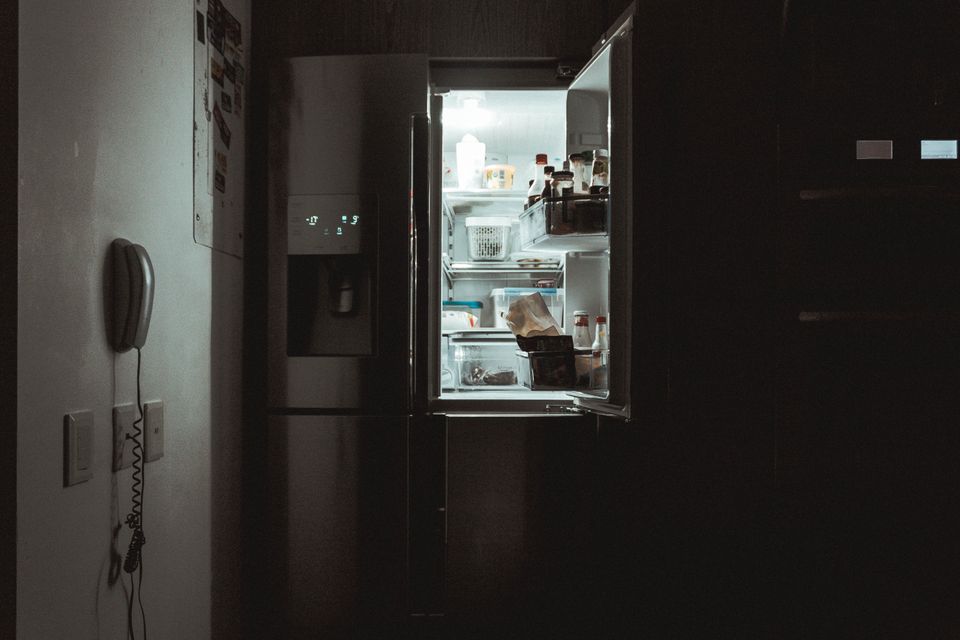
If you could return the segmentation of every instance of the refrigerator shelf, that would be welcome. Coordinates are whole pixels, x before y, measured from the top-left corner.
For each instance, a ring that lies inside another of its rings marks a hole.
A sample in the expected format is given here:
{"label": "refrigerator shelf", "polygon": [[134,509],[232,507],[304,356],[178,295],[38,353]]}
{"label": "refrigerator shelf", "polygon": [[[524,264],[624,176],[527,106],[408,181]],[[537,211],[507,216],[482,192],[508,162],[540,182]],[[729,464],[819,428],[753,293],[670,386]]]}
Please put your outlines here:
{"label": "refrigerator shelf", "polygon": [[448,257],[444,255],[443,264],[443,271],[450,280],[518,280],[527,281],[534,279],[554,278],[559,280],[563,270],[563,263],[559,260],[552,260],[536,263],[511,261],[497,262],[472,262],[450,261]]}
{"label": "refrigerator shelf", "polygon": [[460,190],[449,190],[445,189],[443,193],[443,204],[449,215],[473,215],[515,217],[522,208],[522,204],[526,199],[527,195],[526,191],[490,190],[485,189],[464,191]]}
{"label": "refrigerator shelf", "polygon": [[464,200],[473,201],[496,200],[516,200],[521,201],[526,199],[527,195],[527,190],[483,189],[463,190],[444,188],[443,193],[444,197],[449,200]]}
{"label": "refrigerator shelf", "polygon": [[440,334],[455,338],[459,338],[463,337],[471,339],[478,338],[488,338],[501,340],[505,337],[513,337],[509,328],[485,327],[478,327],[469,329],[442,329]]}
{"label": "refrigerator shelf", "polygon": [[608,194],[566,196],[541,200],[520,214],[520,248],[525,251],[564,252],[572,251],[591,252],[603,251],[609,249],[608,222]]}

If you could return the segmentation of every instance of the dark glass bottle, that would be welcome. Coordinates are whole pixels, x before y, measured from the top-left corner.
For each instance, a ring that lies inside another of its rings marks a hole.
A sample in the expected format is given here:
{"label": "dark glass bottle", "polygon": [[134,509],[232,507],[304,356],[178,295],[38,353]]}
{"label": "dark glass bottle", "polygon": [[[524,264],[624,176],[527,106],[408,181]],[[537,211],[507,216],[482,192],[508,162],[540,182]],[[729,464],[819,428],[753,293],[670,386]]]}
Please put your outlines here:
{"label": "dark glass bottle", "polygon": [[550,165],[544,166],[544,187],[541,193],[541,198],[546,198],[553,197],[552,177],[554,171],[554,167]]}

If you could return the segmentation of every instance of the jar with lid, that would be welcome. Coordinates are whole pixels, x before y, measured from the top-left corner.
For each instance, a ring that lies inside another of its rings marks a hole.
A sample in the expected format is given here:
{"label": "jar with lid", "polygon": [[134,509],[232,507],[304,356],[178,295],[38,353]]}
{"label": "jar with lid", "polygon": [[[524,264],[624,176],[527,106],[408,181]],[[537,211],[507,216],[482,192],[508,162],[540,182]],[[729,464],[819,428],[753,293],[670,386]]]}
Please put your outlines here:
{"label": "jar with lid", "polygon": [[607,151],[603,149],[599,149],[594,152],[592,172],[590,187],[609,187],[609,157]]}
{"label": "jar with lid", "polygon": [[572,195],[574,186],[574,175],[572,171],[556,171],[552,174],[553,196],[558,197]]}

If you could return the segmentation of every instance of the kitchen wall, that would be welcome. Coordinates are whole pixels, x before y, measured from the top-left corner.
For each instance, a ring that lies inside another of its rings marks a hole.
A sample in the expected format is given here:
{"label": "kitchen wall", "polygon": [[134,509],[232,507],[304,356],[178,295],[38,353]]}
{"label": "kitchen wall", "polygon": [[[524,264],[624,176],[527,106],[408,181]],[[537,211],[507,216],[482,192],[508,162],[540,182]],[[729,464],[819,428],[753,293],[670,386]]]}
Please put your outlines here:
{"label": "kitchen wall", "polygon": [[[146,465],[143,599],[151,638],[240,637],[239,590],[241,395],[242,261],[194,243],[192,227],[193,3],[120,3],[92,0],[84,2],[20,2],[19,97],[19,237],[17,464],[17,635],[22,639],[123,637],[126,625],[125,592],[130,583],[111,574],[111,529],[130,507],[131,470],[111,474],[111,407],[136,400],[136,353],[113,354],[105,332],[106,257],[111,240],[120,236],[146,246],[158,278],[153,317],[142,358],[143,400],[163,399],[165,431],[165,457]],[[93,479],[65,489],[62,485],[62,426],[64,413],[84,409],[95,412]],[[130,533],[124,527],[119,536],[118,550],[125,552]],[[241,14],[248,25],[249,3]]]}
{"label": "kitchen wall", "polygon": [[0,113],[6,114],[0,121],[0,148],[7,150],[0,158],[0,292],[6,295],[6,300],[0,306],[0,415],[8,417],[0,421],[0,486],[0,567],[5,568],[0,573],[0,637],[14,637],[16,606],[16,576],[13,570],[16,563],[16,430],[12,424],[16,411],[16,341],[17,307],[13,294],[17,286],[17,159],[16,155],[17,127],[16,107],[17,103],[17,3],[5,3],[0,10],[0,88]]}

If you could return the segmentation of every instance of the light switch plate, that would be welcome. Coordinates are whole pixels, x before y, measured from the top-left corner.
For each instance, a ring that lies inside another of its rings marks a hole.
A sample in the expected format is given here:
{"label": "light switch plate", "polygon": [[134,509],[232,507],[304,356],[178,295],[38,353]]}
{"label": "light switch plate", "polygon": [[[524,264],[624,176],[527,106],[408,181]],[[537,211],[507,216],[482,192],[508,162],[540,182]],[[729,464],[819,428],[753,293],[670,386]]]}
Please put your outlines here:
{"label": "light switch plate", "polygon": [[92,477],[93,459],[93,445],[92,441],[94,420],[92,411],[80,411],[64,415],[64,486],[71,486],[88,480]]}
{"label": "light switch plate", "polygon": [[147,462],[155,461],[164,455],[164,435],[163,412],[163,405],[162,401],[158,400],[149,402],[144,405],[145,439],[145,458]]}
{"label": "light switch plate", "polygon": [[134,459],[134,437],[135,433],[133,425],[138,412],[135,404],[126,404],[113,407],[114,446],[113,451],[113,471],[115,472],[132,466]]}

